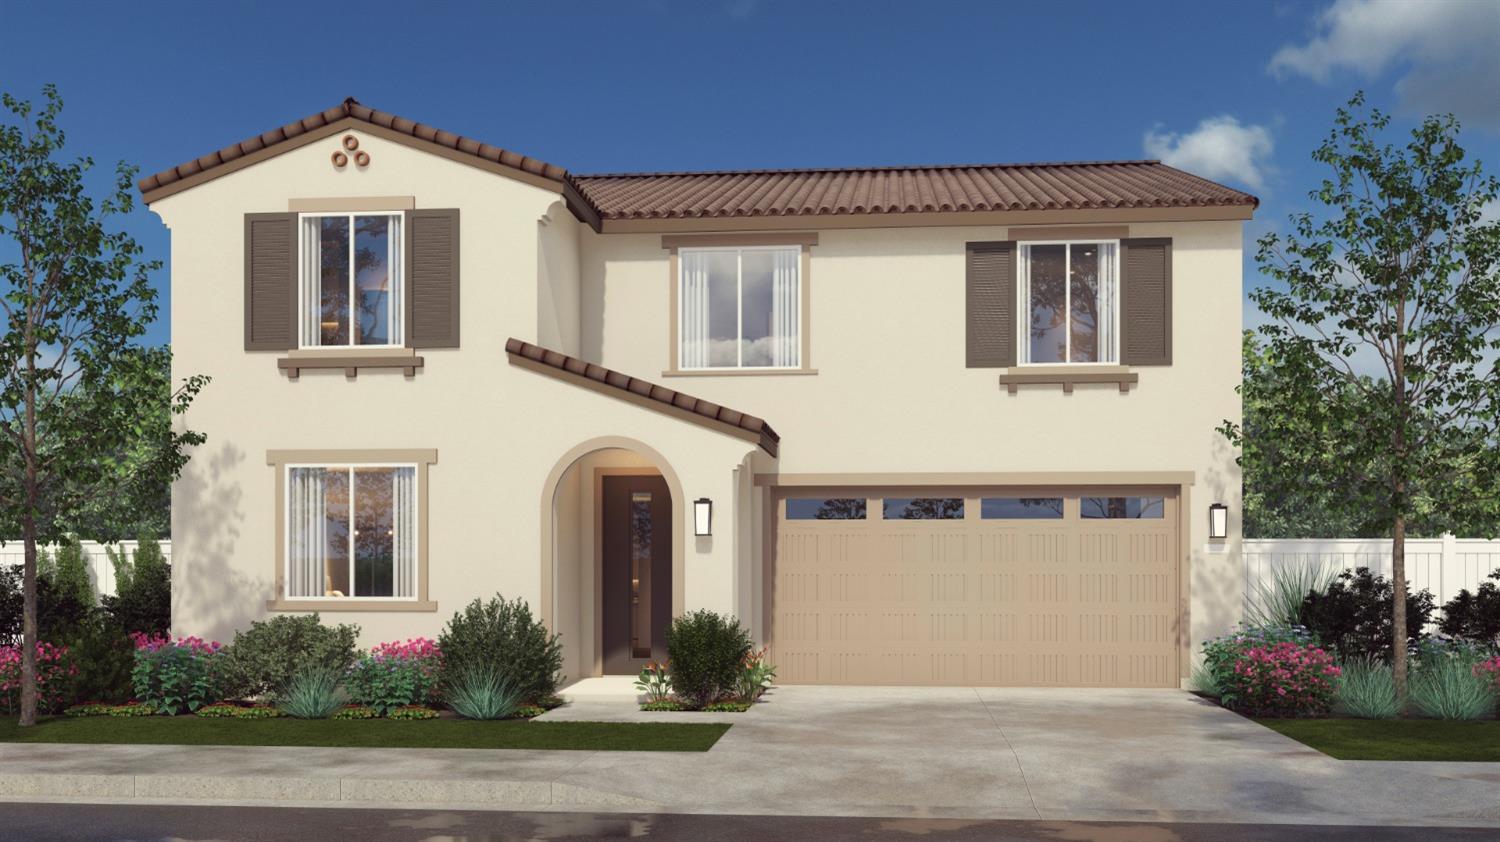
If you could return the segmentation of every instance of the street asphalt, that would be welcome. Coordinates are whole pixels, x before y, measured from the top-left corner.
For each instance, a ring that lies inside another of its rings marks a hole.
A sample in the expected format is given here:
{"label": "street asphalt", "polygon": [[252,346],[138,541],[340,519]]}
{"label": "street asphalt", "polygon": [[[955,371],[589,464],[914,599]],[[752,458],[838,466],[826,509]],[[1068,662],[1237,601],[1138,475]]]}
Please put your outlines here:
{"label": "street asphalt", "polygon": [[81,842],[178,840],[238,842],[270,842],[274,840],[358,840],[362,842],[507,842],[514,840],[648,839],[652,842],[733,842],[737,840],[923,840],[969,840],[991,842],[1287,842],[1434,842],[1492,840],[1500,835],[1494,828],[1370,827],[1253,824],[1076,822],[717,815],[300,808],[0,803],[0,840],[77,840]]}

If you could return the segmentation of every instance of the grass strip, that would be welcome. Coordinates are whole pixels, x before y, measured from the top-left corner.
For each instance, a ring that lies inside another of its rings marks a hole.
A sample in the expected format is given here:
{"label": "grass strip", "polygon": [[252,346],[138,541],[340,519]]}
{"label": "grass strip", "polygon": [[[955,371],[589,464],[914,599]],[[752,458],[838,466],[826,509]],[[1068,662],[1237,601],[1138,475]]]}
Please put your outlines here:
{"label": "grass strip", "polygon": [[1341,718],[1319,719],[1280,719],[1262,718],[1256,722],[1339,760],[1500,762],[1500,720],[1460,721],[1418,719],[1372,720]]}

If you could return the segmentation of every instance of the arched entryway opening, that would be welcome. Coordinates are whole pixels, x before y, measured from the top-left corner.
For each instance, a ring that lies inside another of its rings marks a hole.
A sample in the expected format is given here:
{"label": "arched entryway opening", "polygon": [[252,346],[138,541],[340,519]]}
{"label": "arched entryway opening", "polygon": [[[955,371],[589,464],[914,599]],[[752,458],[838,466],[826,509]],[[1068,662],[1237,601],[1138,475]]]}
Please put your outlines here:
{"label": "arched entryway opening", "polygon": [[561,457],[549,474],[541,495],[541,618],[559,636],[564,651],[564,673],[571,679],[606,674],[631,674],[646,660],[665,657],[664,625],[683,611],[685,500],[677,474],[659,452],[645,443],[624,437],[602,437],[579,444]]}

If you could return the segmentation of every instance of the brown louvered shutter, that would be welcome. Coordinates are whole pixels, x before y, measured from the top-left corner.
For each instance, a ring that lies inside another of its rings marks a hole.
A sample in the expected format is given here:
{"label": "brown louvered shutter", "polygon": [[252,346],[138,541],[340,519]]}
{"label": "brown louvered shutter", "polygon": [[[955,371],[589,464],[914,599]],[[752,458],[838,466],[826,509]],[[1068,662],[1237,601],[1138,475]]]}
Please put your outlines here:
{"label": "brown louvered shutter", "polygon": [[261,213],[245,215],[244,239],[245,245],[245,317],[244,346],[246,350],[285,350],[296,347],[297,260],[296,213]]}
{"label": "brown louvered shutter", "polygon": [[415,348],[459,347],[459,209],[426,209],[406,211],[405,260],[407,287],[405,311],[406,345]]}
{"label": "brown louvered shutter", "polygon": [[969,368],[1008,367],[1016,365],[1016,245],[1013,241],[968,243],[966,249],[966,363]]}
{"label": "brown louvered shutter", "polygon": [[1172,251],[1170,238],[1139,238],[1121,240],[1121,323],[1120,336],[1121,362],[1126,365],[1147,366],[1170,365],[1172,361]]}

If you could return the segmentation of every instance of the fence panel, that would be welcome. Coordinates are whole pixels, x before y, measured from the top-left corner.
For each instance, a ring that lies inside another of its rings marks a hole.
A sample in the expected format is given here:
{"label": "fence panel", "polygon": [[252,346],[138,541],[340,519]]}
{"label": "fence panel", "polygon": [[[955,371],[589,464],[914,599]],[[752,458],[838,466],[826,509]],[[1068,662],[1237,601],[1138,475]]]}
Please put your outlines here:
{"label": "fence panel", "polygon": [[[106,547],[113,547],[116,553],[124,551],[133,556],[138,546],[138,541],[128,540],[109,545],[93,541],[82,541],[81,545],[88,563],[90,579],[98,596],[115,594],[115,572],[106,552]],[[0,564],[7,564],[19,567],[24,563],[24,547],[19,539],[0,541]],[[172,559],[171,540],[158,541],[166,561],[170,563]],[[58,549],[57,545],[45,545],[38,548],[54,554]]]}

